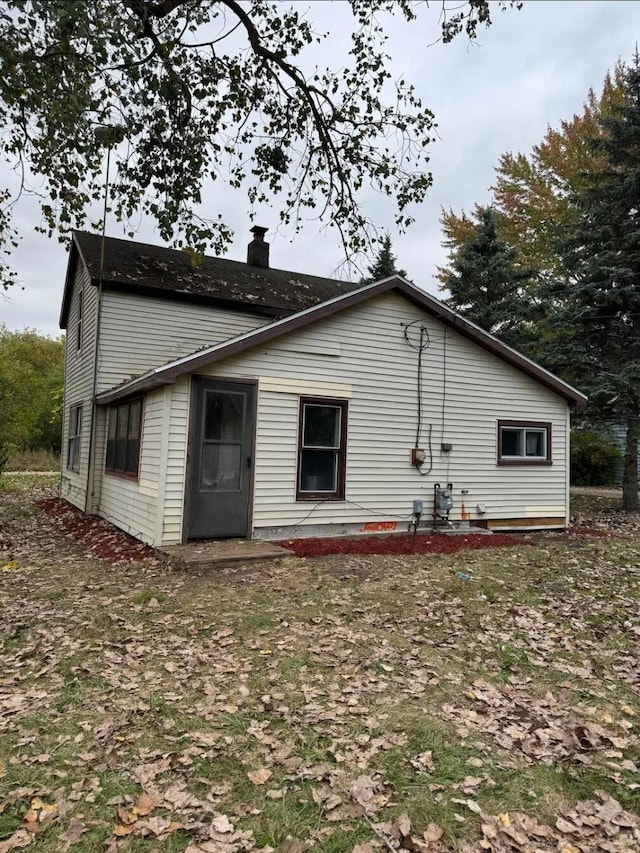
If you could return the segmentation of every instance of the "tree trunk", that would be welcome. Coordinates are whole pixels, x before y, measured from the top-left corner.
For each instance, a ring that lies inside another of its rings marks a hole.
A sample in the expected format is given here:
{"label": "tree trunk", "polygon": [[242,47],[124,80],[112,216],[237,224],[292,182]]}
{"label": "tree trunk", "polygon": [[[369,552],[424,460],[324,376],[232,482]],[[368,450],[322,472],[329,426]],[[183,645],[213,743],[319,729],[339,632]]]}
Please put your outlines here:
{"label": "tree trunk", "polygon": [[640,417],[634,414],[629,416],[627,420],[627,428],[623,475],[623,511],[640,511],[640,504],[638,494],[638,442],[640,438]]}

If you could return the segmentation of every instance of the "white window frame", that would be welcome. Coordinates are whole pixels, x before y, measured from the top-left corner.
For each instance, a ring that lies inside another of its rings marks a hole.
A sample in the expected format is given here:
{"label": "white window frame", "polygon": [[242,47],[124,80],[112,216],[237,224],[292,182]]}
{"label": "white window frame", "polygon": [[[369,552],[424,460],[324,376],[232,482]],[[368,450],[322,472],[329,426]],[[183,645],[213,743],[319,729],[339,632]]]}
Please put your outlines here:
{"label": "white window frame", "polygon": [[[497,426],[497,465],[552,465],[551,427],[551,423],[547,422],[512,420],[499,420]],[[502,453],[504,431],[522,433],[519,444],[523,452],[515,455]],[[527,437],[529,433],[543,434],[543,455],[527,455],[526,449],[527,445]]]}
{"label": "white window frame", "polygon": [[68,445],[67,443],[67,469],[79,473],[80,465],[82,429],[83,407],[81,403],[70,407],[69,412]]}

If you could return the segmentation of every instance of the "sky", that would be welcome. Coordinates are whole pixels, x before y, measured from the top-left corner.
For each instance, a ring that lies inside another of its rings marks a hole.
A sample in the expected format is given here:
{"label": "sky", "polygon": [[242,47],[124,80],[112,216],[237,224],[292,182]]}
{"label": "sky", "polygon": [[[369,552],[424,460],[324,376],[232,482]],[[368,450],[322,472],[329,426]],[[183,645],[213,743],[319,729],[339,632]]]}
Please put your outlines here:
{"label": "sky", "polygon": [[[398,264],[417,285],[440,297],[434,271],[446,261],[439,219],[443,207],[458,212],[491,200],[490,188],[500,155],[510,151],[528,153],[552,127],[580,112],[590,86],[599,92],[605,75],[619,59],[630,61],[640,34],[640,3],[635,0],[526,0],[523,9],[502,11],[493,3],[493,24],[471,44],[463,36],[448,45],[433,44],[438,34],[437,13],[439,5],[435,0],[417,23],[392,25],[387,48],[393,59],[392,72],[413,82],[424,103],[435,113],[439,137],[431,146],[432,187],[424,203],[411,209],[416,221],[406,233],[398,234],[393,225],[393,201],[371,192],[362,199],[369,217],[390,233]],[[33,231],[42,221],[36,201],[24,198],[13,216],[23,241],[11,258],[20,282],[5,295],[0,290],[0,323],[11,329],[32,328],[56,337],[68,252],[62,244]],[[299,235],[275,230],[279,211],[265,206],[255,210],[255,222],[269,228],[271,266],[315,275],[344,277],[343,255],[337,232],[310,220]],[[294,4],[313,21],[316,29],[330,33],[322,48],[322,63],[342,66],[352,20],[348,4],[340,1],[308,0]],[[218,183],[203,190],[203,200],[213,219],[222,213],[236,234],[226,256],[245,261],[251,223],[245,194]],[[142,220],[136,240],[160,244],[151,222]],[[107,235],[125,237],[122,225],[108,219]]]}

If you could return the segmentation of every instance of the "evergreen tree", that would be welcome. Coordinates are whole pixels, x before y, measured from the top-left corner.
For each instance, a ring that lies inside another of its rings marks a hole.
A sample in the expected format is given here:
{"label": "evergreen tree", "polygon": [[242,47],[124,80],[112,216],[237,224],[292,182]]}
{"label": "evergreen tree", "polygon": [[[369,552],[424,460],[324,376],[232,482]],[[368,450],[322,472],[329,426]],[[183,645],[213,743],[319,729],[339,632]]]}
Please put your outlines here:
{"label": "evergreen tree", "polygon": [[603,166],[589,175],[584,187],[575,197],[579,213],[573,233],[561,247],[564,262],[571,276],[556,324],[563,334],[559,339],[567,370],[580,377],[580,387],[589,393],[591,418],[626,424],[626,447],[623,478],[623,509],[638,511],[637,448],[640,437],[640,61],[637,55],[633,65],[625,70],[623,81],[624,100],[611,114],[600,118],[600,133],[589,142],[603,158]]}
{"label": "evergreen tree", "polygon": [[368,268],[368,275],[362,278],[360,284],[369,284],[394,275],[406,277],[406,271],[397,269],[396,265],[397,261],[396,256],[393,254],[390,234],[386,234],[382,242],[381,248],[375,260]]}
{"label": "evergreen tree", "polygon": [[528,291],[532,278],[530,271],[522,268],[517,261],[517,251],[498,236],[496,215],[492,207],[477,209],[476,220],[467,238],[451,253],[450,264],[443,282],[443,288],[449,291],[448,305],[506,343],[528,353],[534,348],[534,337],[531,321],[538,306],[531,299]]}

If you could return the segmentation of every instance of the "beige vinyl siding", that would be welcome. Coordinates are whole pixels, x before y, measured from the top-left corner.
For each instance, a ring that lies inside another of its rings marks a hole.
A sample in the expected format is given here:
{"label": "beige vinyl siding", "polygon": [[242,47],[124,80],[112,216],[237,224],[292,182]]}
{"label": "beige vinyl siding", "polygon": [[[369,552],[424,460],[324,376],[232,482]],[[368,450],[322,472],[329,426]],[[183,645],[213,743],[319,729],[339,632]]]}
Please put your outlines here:
{"label": "beige vinyl siding", "polygon": [[190,377],[179,377],[176,383],[166,390],[171,394],[170,422],[168,434],[168,445],[167,449],[164,505],[164,520],[162,538],[162,544],[179,544],[182,540],[188,436],[190,399]]}
{"label": "beige vinyl siding", "polygon": [[138,479],[115,475],[104,471],[104,451],[100,458],[99,464],[103,473],[100,500],[98,512],[102,517],[144,542],[152,544],[156,541],[156,510],[159,497],[159,484],[162,478],[161,472],[164,462],[162,455],[165,406],[164,401],[165,390],[161,389],[145,396],[143,408],[140,459]]}
{"label": "beige vinyl siding", "polygon": [[[86,502],[93,392],[93,375],[95,352],[94,348],[98,301],[96,288],[91,286],[84,265],[78,263],[72,290],[71,302],[66,333],[64,402],[61,459],[61,496],[84,511]],[[82,425],[79,472],[67,469],[67,445],[69,434],[69,421],[70,407],[82,404]],[[82,348],[77,350],[77,330],[79,303],[79,294],[82,290]]]}
{"label": "beige vinyl siding", "polygon": [[[319,381],[350,387],[345,501],[322,503],[305,519],[314,504],[295,501],[299,394],[259,389],[253,528],[362,522],[390,518],[406,523],[415,498],[422,498],[426,514],[432,512],[434,483],[454,483],[454,519],[459,519],[462,499],[473,520],[545,516],[564,517],[566,505],[567,405],[563,399],[451,330],[447,330],[445,359],[445,327],[396,294],[390,292],[291,335],[201,371],[215,377],[288,380],[297,389]],[[497,420],[516,419],[552,422],[552,466],[497,466]],[[420,444],[428,452],[430,426],[433,470],[423,477],[409,464],[417,425],[417,352],[405,341],[405,324],[420,321],[428,329],[429,343],[423,355],[423,423]],[[189,383],[182,378],[172,409],[172,422],[180,423],[180,435],[168,452],[172,477],[172,530],[178,532],[175,520],[180,475],[184,468]],[[448,457],[439,450],[443,440],[454,445]],[[486,505],[485,515],[475,512],[478,502]],[[338,356],[321,353],[340,351]]]}
{"label": "beige vinyl siding", "polygon": [[565,501],[567,522],[568,524],[570,509],[570,487],[571,465],[570,439],[571,431],[571,411],[569,407],[567,407],[566,415],[565,438],[566,442],[565,447],[565,456],[566,460],[565,471]]}
{"label": "beige vinyl siding", "polygon": [[93,514],[99,514],[99,510],[105,464],[106,450],[107,423],[108,419],[108,407],[104,406],[98,406],[96,410],[96,415],[93,455],[94,461],[94,474],[92,479],[93,483],[91,494],[91,499],[87,511]]}
{"label": "beige vinyl siding", "polygon": [[268,318],[250,313],[225,310],[148,296],[130,295],[107,290],[103,293],[98,368],[98,392],[107,390],[132,377],[154,368],[174,358],[186,355],[203,346],[214,344],[252,329],[267,322]]}

